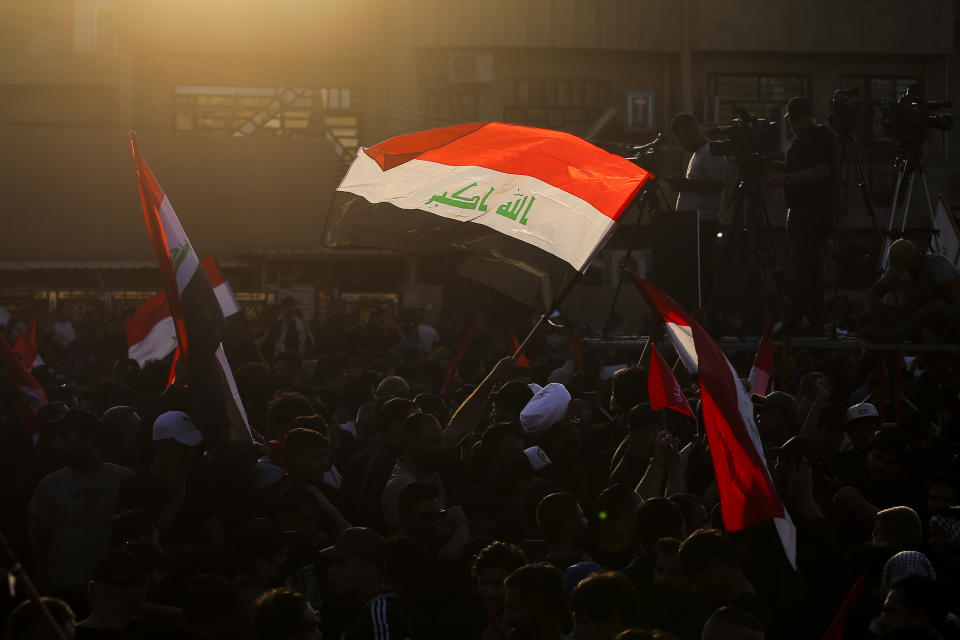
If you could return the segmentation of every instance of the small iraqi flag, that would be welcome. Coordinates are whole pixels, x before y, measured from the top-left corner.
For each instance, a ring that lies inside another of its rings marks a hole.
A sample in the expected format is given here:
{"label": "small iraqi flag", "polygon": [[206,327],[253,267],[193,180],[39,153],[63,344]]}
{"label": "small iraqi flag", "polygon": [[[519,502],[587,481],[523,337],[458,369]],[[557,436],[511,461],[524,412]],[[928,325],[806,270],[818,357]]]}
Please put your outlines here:
{"label": "small iraqi flag", "polygon": [[37,330],[36,319],[32,318],[29,323],[25,334],[21,333],[15,342],[13,349],[24,365],[28,372],[35,366],[40,366],[44,364],[43,359],[39,356],[37,344]]}
{"label": "small iraqi flag", "polygon": [[761,339],[748,377],[751,395],[767,396],[774,390],[774,379],[773,372],[774,368],[772,348],[769,335],[773,319],[768,319]]}
{"label": "small iraqi flag", "polygon": [[322,239],[326,246],[376,247],[424,256],[456,255],[458,272],[546,314],[588,264],[614,230],[615,224],[651,174],[628,161],[565,132],[492,122],[456,125],[396,137],[360,151],[337,190]]}
{"label": "small iraqi flag", "polygon": [[44,389],[32,375],[20,358],[9,345],[4,337],[0,333],[0,360],[5,368],[10,379],[16,387],[18,408],[35,442],[38,433],[37,412],[48,401]]}
{"label": "small iraqi flag", "polygon": [[[135,360],[142,366],[149,360],[160,360],[169,355],[177,347],[176,329],[171,315],[165,292],[161,291],[142,303],[132,316],[125,319],[126,338],[128,346],[128,357]],[[224,317],[230,324],[230,318],[239,312],[240,308],[232,289],[224,277],[214,256],[210,255],[200,263],[210,283]]]}
{"label": "small iraqi flag", "polygon": [[673,373],[671,368],[657,349],[651,342],[651,356],[649,364],[648,381],[648,393],[650,401],[650,408],[655,411],[663,409],[670,409],[693,418],[695,416]]}

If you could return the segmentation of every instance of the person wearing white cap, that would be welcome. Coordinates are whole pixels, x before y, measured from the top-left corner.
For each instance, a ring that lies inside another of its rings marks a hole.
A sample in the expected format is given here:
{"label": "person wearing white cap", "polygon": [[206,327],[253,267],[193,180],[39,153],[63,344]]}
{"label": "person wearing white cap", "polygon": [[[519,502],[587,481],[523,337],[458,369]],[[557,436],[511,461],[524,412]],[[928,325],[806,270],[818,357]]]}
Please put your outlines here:
{"label": "person wearing white cap", "polygon": [[846,411],[843,440],[838,443],[831,465],[831,473],[838,477],[850,476],[865,472],[865,464],[870,440],[881,424],[878,412],[875,405],[865,402],[850,406]]}
{"label": "person wearing white cap", "polygon": [[201,433],[187,414],[181,411],[169,411],[160,415],[155,421],[153,427],[153,438],[155,442],[173,439],[180,443],[189,447],[194,447],[204,441]]}
{"label": "person wearing white cap", "polygon": [[549,383],[534,395],[521,412],[520,423],[529,448],[533,444],[540,448],[532,452],[540,459],[539,450],[550,463],[544,470],[554,477],[561,477],[566,486],[576,486],[582,479],[582,470],[579,458],[582,447],[582,439],[578,425],[567,416],[573,406],[569,392],[563,385],[556,383]]}
{"label": "person wearing white cap", "polygon": [[530,435],[541,434],[559,423],[565,418],[571,398],[570,394],[562,384],[556,383],[549,383],[538,391],[522,410],[520,414],[520,422],[525,434]]}
{"label": "person wearing white cap", "polygon": [[213,473],[208,462],[202,455],[203,436],[187,413],[180,411],[168,411],[157,417],[153,424],[150,460],[144,460],[141,469],[121,487],[118,498],[119,511],[131,509],[144,509],[156,518],[161,542],[169,555],[198,562],[215,557],[222,553],[223,544],[222,521],[218,512]]}

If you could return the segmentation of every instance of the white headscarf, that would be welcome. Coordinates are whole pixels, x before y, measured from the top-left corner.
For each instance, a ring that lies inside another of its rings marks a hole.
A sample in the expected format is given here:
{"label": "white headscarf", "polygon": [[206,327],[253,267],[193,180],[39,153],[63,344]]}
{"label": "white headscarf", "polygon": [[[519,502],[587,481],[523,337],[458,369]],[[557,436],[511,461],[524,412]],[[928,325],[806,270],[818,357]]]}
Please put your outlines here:
{"label": "white headscarf", "polygon": [[542,433],[559,422],[565,415],[571,398],[570,394],[562,384],[550,383],[538,391],[522,410],[520,416],[520,423],[525,433],[530,434]]}

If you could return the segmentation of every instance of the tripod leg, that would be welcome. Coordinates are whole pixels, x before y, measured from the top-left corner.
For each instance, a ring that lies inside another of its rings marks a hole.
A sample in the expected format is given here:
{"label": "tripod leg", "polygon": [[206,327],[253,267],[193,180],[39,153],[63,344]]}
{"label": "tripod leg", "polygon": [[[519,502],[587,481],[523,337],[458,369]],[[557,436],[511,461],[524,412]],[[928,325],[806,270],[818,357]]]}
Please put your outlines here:
{"label": "tripod leg", "polygon": [[[638,206],[637,218],[628,248],[624,258],[624,263],[629,260],[632,251],[633,251],[644,212],[648,208],[650,200],[653,195],[650,190],[646,190],[640,196],[641,200]],[[625,275],[623,265],[619,265],[618,281],[611,304],[606,321],[603,328],[603,335],[607,336],[622,287]]]}
{"label": "tripod leg", "polygon": [[785,323],[787,319],[785,301],[785,293],[783,283],[783,275],[779,268],[779,264],[775,240],[769,218],[769,211],[764,200],[762,188],[757,187],[756,196],[762,218],[758,221],[761,225],[766,246],[764,249],[765,253],[763,259],[764,266],[768,269],[774,282],[777,294],[777,307],[780,321]]}
{"label": "tripod leg", "polygon": [[914,171],[910,176],[906,196],[905,196],[903,213],[900,230],[901,238],[904,234],[908,220],[909,211],[916,179],[916,174]]}
{"label": "tripod leg", "polygon": [[929,218],[931,233],[931,243],[936,253],[940,253],[941,249],[940,240],[940,230],[936,228],[936,221],[935,214],[926,177],[925,171],[921,168],[920,174],[922,186],[926,197],[927,207]]}
{"label": "tripod leg", "polygon": [[882,273],[886,270],[887,264],[889,247],[891,243],[896,216],[897,211],[897,207],[904,176],[906,171],[906,166],[905,162],[901,162],[898,168],[898,172],[893,194],[893,199],[890,211],[890,217],[886,234],[883,241],[883,245],[881,253],[880,272]]}
{"label": "tripod leg", "polygon": [[877,226],[877,222],[875,209],[866,179],[860,155],[856,145],[856,141],[852,139],[850,143],[851,154],[858,180],[858,185],[866,211],[872,222],[875,229]]}

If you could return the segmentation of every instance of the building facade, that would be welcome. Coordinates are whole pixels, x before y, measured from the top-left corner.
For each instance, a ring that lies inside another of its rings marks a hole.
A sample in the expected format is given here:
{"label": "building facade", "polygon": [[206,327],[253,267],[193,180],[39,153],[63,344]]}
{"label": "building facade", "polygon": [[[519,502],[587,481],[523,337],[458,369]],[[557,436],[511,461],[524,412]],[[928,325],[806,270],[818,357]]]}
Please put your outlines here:
{"label": "building facade", "polygon": [[[250,0],[13,0],[0,11],[0,133],[6,153],[0,163],[0,188],[6,211],[0,249],[0,305],[91,299],[127,306],[159,286],[142,220],[126,134],[131,128],[200,253],[216,253],[238,291],[256,305],[284,288],[299,291],[304,304],[319,309],[329,296],[383,294],[386,299],[433,307],[470,298],[439,264],[417,264],[397,254],[330,252],[319,245],[325,214],[336,183],[358,147],[406,132],[461,122],[495,120],[559,129],[610,143],[648,142],[678,111],[693,111],[707,127],[727,123],[737,108],[780,122],[789,96],[805,95],[823,120],[835,89],[861,87],[857,138],[882,227],[887,223],[895,175],[890,166],[897,145],[882,131],[880,106],[914,85],[929,99],[952,98],[958,85],[956,0],[932,0],[907,7],[894,0],[729,1],[671,0],[279,0],[267,4]],[[615,266],[630,242],[635,215],[630,215],[574,298],[583,300],[583,317],[594,321],[615,280]],[[932,133],[926,154],[931,191],[959,204],[948,136]],[[845,224],[854,246],[870,249],[877,240],[853,184]],[[667,148],[659,174],[682,172],[683,154]],[[772,226],[783,226],[783,199],[767,193]],[[868,279],[869,260],[846,271]],[[640,248],[646,246],[648,221],[641,219]]]}

